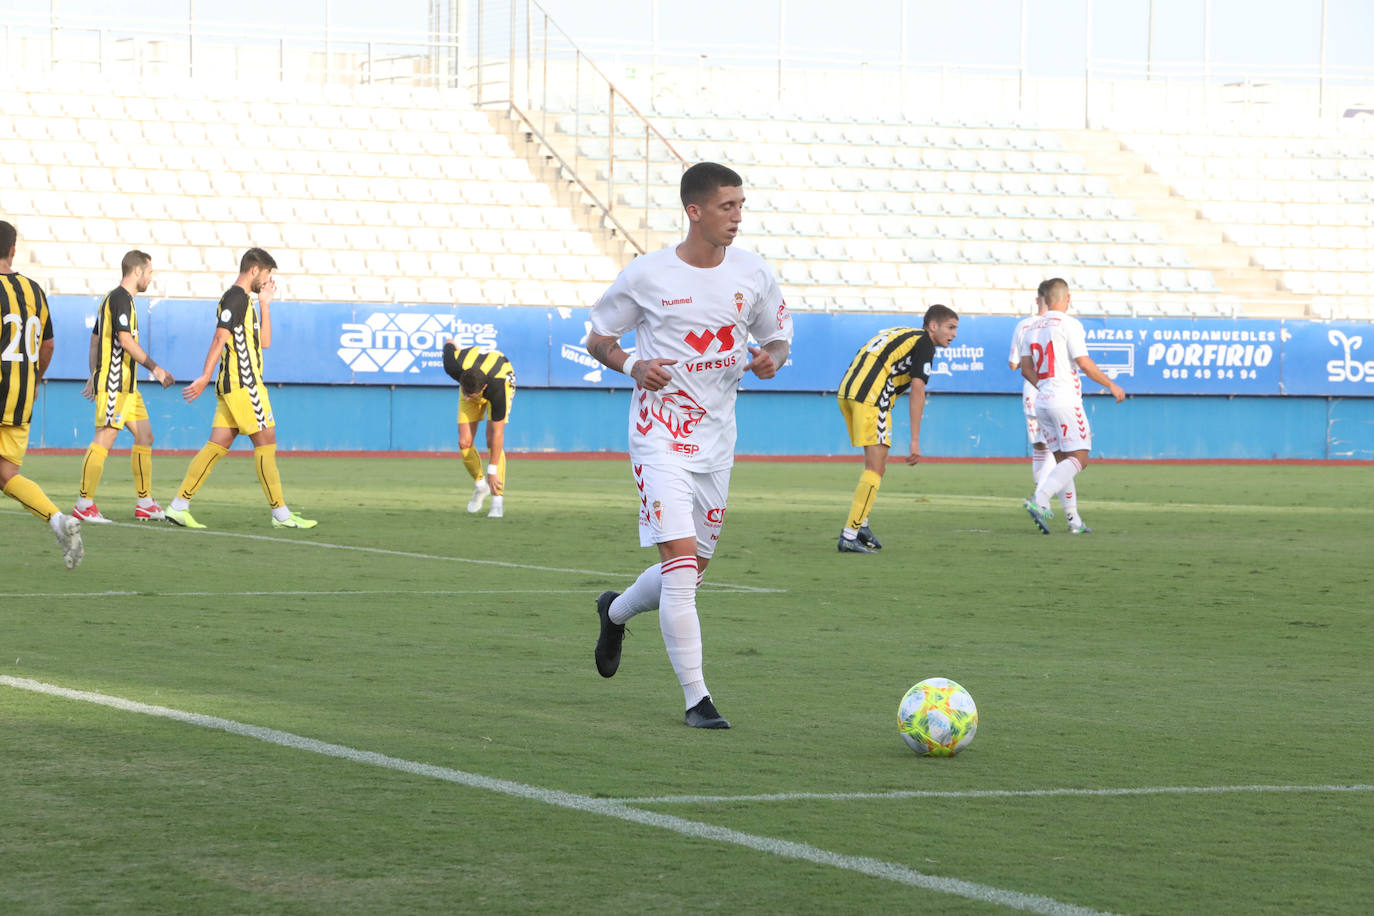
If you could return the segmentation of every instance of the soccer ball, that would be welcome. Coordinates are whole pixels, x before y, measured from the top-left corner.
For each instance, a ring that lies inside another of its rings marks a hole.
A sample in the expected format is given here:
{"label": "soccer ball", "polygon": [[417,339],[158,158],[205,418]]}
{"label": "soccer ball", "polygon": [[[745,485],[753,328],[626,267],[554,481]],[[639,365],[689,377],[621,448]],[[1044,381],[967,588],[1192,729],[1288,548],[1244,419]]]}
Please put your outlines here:
{"label": "soccer ball", "polygon": [[921,681],[907,691],[899,704],[899,728],[902,739],[918,754],[933,756],[952,756],[971,744],[977,729],[978,713],[971,695],[959,684],[946,678],[936,677]]}

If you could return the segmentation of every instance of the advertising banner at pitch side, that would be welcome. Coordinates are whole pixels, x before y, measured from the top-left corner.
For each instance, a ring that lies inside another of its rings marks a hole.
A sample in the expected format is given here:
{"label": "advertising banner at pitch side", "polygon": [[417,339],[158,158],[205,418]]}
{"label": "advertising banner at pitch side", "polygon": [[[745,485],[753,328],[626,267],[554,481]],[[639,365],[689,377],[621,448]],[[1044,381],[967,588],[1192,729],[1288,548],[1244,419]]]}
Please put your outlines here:
{"label": "advertising banner at pitch side", "polygon": [[[630,380],[601,366],[585,351],[591,310],[518,307],[367,305],[278,301],[271,306],[272,340],[263,357],[268,382],[285,383],[442,386],[452,384],[441,365],[446,340],[502,350],[512,362],[520,387],[627,388]],[[1374,396],[1374,323],[1203,319],[1082,318],[1090,357],[1131,395]],[[788,365],[771,381],[745,376],[743,389],[833,392],[859,348],[880,331],[895,327],[919,327],[920,315],[794,313],[795,338]],[[962,316],[956,341],[938,352],[930,367],[930,391],[1019,394],[1021,376],[1009,366],[1011,335],[1019,318],[1012,316]],[[141,343],[180,379],[190,379],[201,371],[216,324],[213,301],[136,299]],[[99,297],[51,297],[50,303],[57,343],[48,378],[83,379],[87,376],[87,345]],[[632,333],[621,344],[633,353]],[[1085,381],[1085,395],[1099,387]]]}

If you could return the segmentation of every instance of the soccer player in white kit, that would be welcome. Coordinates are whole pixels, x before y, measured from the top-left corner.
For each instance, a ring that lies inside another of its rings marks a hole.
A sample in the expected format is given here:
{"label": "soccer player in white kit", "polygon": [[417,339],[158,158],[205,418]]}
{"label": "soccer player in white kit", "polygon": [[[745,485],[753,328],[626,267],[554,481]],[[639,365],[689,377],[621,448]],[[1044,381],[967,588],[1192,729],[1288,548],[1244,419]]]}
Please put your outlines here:
{"label": "soccer player in white kit", "polygon": [[[1041,434],[1057,463],[1054,469],[1037,483],[1033,496],[1025,502],[1025,508],[1038,528],[1045,534],[1049,533],[1048,520],[1053,517],[1049,502],[1053,494],[1072,493],[1074,478],[1086,466],[1091,447],[1091,429],[1082,405],[1080,371],[1109,390],[1117,402],[1124,400],[1125,392],[1098,367],[1088,355],[1084,330],[1080,322],[1067,314],[1070,298],[1067,282],[1055,277],[1044,284],[1047,311],[1028,326],[1022,342],[1021,373],[1028,381],[1036,386],[1036,418]],[[1065,499],[1065,510],[1071,533],[1091,533],[1076,512],[1076,498]]]}
{"label": "soccer player in white kit", "polygon": [[[1039,484],[1043,476],[1052,471],[1056,463],[1040,432],[1036,416],[1035,402],[1037,390],[1034,384],[1023,378],[1022,403],[1028,440],[1032,448],[1032,463],[1033,485]],[[1021,349],[1027,327],[1047,311],[1045,293],[1050,281],[1046,280],[1039,285],[1036,298],[1037,314],[1020,320],[1014,328],[1009,355],[1009,368],[1020,373]],[[1061,505],[1064,498],[1061,493]]]}
{"label": "soccer player in white kit", "polygon": [[[626,620],[645,611],[657,610],[666,650],[684,692],[686,725],[701,728],[730,728],[716,708],[704,682],[702,642],[695,595],[723,527],[737,431],[734,408],[738,384],[747,370],[767,380],[788,360],[793,323],[771,269],[754,253],[731,247],[739,228],[744,197],[740,175],[725,166],[704,161],[683,172],[680,195],[690,223],[687,238],[678,245],[639,257],[626,267],[593,308],[586,350],[606,366],[631,376],[636,383],[630,403],[628,449],[638,494],[640,546],[657,545],[660,562],[649,566],[622,595],[608,590],[596,600],[601,629],[594,656],[599,673],[608,679],[617,672]],[[635,356],[621,349],[619,339],[633,329],[636,335]]]}

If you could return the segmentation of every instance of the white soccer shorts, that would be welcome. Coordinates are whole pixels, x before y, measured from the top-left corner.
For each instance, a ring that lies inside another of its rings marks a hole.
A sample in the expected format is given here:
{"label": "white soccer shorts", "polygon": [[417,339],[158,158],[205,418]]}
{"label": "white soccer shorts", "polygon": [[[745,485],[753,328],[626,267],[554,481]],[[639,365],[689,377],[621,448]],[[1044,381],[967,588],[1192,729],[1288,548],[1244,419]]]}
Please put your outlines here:
{"label": "white soccer shorts", "polygon": [[1067,453],[1082,450],[1091,450],[1091,429],[1085,412],[1081,404],[1070,407],[1037,407],[1036,415],[1040,432],[1046,445],[1051,451]]}
{"label": "white soccer shorts", "polygon": [[640,501],[639,514],[640,547],[649,547],[660,543],[696,536],[698,557],[708,558],[712,556],[723,525],[731,472],[729,468],[713,472],[693,472],[679,467],[639,465],[631,462]]}

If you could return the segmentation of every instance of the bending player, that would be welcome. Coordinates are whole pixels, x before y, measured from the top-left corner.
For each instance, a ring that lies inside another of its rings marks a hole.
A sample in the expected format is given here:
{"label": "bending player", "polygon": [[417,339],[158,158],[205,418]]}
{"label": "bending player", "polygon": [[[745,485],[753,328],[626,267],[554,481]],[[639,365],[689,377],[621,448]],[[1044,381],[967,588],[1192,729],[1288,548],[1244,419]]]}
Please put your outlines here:
{"label": "bending player", "polygon": [[[474,490],[466,509],[470,513],[478,513],[487,495],[492,497],[488,518],[502,518],[506,461],[504,449],[504,431],[515,393],[515,373],[507,357],[497,350],[473,346],[459,349],[457,339],[445,343],[443,354],[445,372],[460,384],[461,394],[457,419],[460,453],[465,468],[474,481]],[[484,475],[480,455],[474,444],[478,422],[485,418],[487,422],[488,463]]]}

